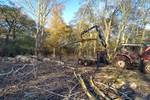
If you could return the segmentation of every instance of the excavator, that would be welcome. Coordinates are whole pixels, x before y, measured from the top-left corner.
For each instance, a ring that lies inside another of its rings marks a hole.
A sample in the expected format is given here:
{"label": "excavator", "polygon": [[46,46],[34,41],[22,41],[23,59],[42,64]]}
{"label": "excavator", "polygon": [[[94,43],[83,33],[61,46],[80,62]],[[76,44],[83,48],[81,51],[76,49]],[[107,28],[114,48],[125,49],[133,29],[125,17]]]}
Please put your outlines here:
{"label": "excavator", "polygon": [[86,33],[90,32],[91,30],[95,29],[98,34],[98,38],[99,42],[104,48],[104,50],[102,51],[97,51],[97,52],[96,56],[97,55],[96,60],[94,59],[89,59],[85,57],[80,57],[78,60],[78,64],[82,65],[87,66],[94,64],[96,64],[98,69],[99,66],[100,68],[100,64],[108,64],[109,63],[107,59],[107,52],[106,47],[107,49],[107,43],[106,45],[105,39],[103,35],[103,33],[98,25],[95,25],[86,30],[82,32],[81,33],[81,39],[83,39],[83,35]]}

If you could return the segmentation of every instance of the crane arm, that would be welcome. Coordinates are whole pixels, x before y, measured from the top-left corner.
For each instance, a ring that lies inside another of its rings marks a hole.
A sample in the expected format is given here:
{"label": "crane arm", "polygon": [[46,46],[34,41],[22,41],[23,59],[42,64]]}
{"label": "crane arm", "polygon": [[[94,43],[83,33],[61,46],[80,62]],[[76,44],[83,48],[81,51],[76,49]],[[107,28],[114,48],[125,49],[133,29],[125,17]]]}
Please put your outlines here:
{"label": "crane arm", "polygon": [[95,25],[90,28],[86,30],[81,33],[81,38],[82,38],[84,34],[95,28],[98,33],[98,37],[100,41],[99,41],[102,45],[102,47],[103,45],[106,49],[107,45],[104,38],[102,34],[103,34],[99,26],[97,25]]}

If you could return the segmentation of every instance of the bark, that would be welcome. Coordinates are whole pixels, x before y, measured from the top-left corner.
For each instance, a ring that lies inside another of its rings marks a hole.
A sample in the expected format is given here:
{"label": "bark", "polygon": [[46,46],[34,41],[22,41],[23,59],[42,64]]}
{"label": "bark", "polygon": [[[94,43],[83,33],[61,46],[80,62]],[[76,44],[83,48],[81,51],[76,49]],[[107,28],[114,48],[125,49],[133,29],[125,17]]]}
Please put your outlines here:
{"label": "bark", "polygon": [[99,100],[101,96],[104,100],[112,100],[106,95],[105,94],[105,93],[98,88],[94,83],[92,78],[91,76],[89,80],[88,80],[90,87],[95,91],[93,91],[95,95],[92,94],[86,85],[85,81],[83,79],[80,74],[76,74],[74,71],[74,75],[79,82],[79,83],[81,86],[83,90],[89,99],[90,100]]}
{"label": "bark", "polygon": [[36,37],[35,50],[35,55],[38,56],[39,52],[39,46],[40,48],[39,43],[39,36],[40,32],[39,34],[40,29],[39,25],[40,15],[40,4],[39,0],[38,0],[38,4],[37,13],[37,28]]}
{"label": "bark", "polygon": [[6,18],[5,21],[7,22],[8,26],[8,33],[6,34],[5,43],[8,44],[9,38],[11,33],[14,26],[14,21],[16,20],[10,21]]}
{"label": "bark", "polygon": [[45,36],[44,32],[44,28],[46,20],[46,18],[49,13],[49,11],[47,12],[48,3],[53,1],[46,1],[38,0],[37,11],[37,29],[36,36],[35,51],[35,55],[42,55],[43,44],[44,38],[44,34]]}
{"label": "bark", "polygon": [[55,59],[56,55],[56,48],[53,48],[53,56]]}
{"label": "bark", "polygon": [[16,23],[17,25],[16,21],[14,21],[13,30],[12,29],[13,40],[17,39],[16,38]]}
{"label": "bark", "polygon": [[8,44],[9,39],[12,28],[11,25],[10,27],[7,34],[6,33],[5,44]]}
{"label": "bark", "polygon": [[125,28],[125,25],[122,26],[118,28],[120,29],[117,37],[116,44],[114,51],[115,53],[117,49],[120,41],[121,35]]}
{"label": "bark", "polygon": [[[95,58],[96,54],[97,44],[97,41],[94,41],[93,44],[94,46],[93,51],[93,55]],[[96,34],[94,38],[98,37],[97,36]]]}
{"label": "bark", "polygon": [[92,77],[90,77],[90,84],[93,89],[94,89],[95,93],[99,95],[100,96],[101,96],[106,100],[112,100],[109,98],[100,90],[99,89],[94,83]]}
{"label": "bark", "polygon": [[78,76],[74,71],[74,74],[76,78],[79,82],[82,88],[89,99],[90,100],[95,100],[96,99],[89,91],[86,86],[84,81],[81,76],[81,75],[78,74]]}
{"label": "bark", "polygon": [[110,20],[109,22],[105,22],[108,20],[106,19],[104,19],[105,31],[104,29],[105,36],[107,47],[109,47],[109,42],[111,30],[111,25],[112,21]]}
{"label": "bark", "polygon": [[[38,56],[39,50],[39,27],[38,29],[37,27],[36,37],[35,50],[35,55]],[[38,25],[36,26],[38,27]]]}
{"label": "bark", "polygon": [[9,34],[6,34],[5,43],[7,46],[9,39]]}

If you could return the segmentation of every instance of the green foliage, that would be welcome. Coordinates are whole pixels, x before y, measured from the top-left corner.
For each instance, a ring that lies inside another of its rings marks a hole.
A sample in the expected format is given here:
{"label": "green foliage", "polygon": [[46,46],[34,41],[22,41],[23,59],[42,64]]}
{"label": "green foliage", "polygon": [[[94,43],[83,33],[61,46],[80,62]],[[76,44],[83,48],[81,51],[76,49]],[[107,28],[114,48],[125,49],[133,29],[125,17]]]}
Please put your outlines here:
{"label": "green foliage", "polygon": [[10,40],[8,44],[6,46],[4,42],[0,47],[1,49],[2,47],[3,54],[0,55],[5,56],[13,56],[18,55],[29,54],[33,54],[34,53],[34,49],[35,39],[31,37],[27,36],[22,37],[24,38],[18,38],[14,41]]}
{"label": "green foliage", "polygon": [[22,14],[22,10],[19,8],[14,7],[12,6],[4,5],[0,5],[0,40],[1,42],[0,49],[2,49],[2,51],[0,55],[5,56],[13,56],[21,54],[33,54],[35,42],[35,38],[34,37],[36,29],[36,25],[34,20],[33,20],[23,13]]}
{"label": "green foliage", "polygon": [[[102,50],[102,46],[96,41],[88,41],[81,43],[81,42],[72,44],[73,42],[81,40],[80,33],[83,31],[96,24],[100,26],[101,30],[104,34],[108,46],[107,48],[109,52],[115,51],[116,48],[122,43],[137,43],[142,42],[146,39],[149,39],[150,37],[149,31],[144,29],[149,21],[149,17],[148,8],[144,7],[145,4],[150,2],[141,0],[143,2],[137,1],[137,4],[131,0],[125,0],[121,1],[115,0],[114,1],[110,0],[83,0],[83,1],[79,10],[76,14],[77,14],[74,20],[73,26],[66,25],[66,24],[63,20],[62,15],[63,5],[58,5],[51,9],[51,18],[49,22],[48,30],[43,29],[44,32],[48,34],[44,34],[43,39],[45,39],[43,44],[44,44],[43,48],[45,54],[50,53],[58,53],[61,51],[69,53],[77,51],[79,54],[83,54],[92,55],[96,54],[96,50]],[[5,56],[14,56],[18,54],[29,54],[33,53],[35,41],[35,35],[36,31],[36,24],[34,20],[33,20],[23,13],[21,8],[17,8],[13,6],[0,5],[0,38],[2,38],[2,42],[1,42],[0,46],[3,50]],[[83,36],[84,39],[91,38],[96,39],[97,35],[96,31],[91,31]],[[44,20],[39,21],[39,25],[37,25],[40,28],[44,28],[43,21],[47,21],[44,16]],[[100,9],[100,6],[105,7]],[[39,33],[43,33],[40,30]],[[39,16],[40,17],[43,15]],[[8,40],[7,38],[8,35]]]}

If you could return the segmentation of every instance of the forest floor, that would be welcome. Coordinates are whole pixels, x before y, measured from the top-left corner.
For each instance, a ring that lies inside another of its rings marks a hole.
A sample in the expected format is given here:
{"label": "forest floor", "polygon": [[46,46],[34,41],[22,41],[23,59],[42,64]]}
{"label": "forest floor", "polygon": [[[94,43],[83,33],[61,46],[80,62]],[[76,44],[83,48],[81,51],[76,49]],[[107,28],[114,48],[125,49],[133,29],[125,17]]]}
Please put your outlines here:
{"label": "forest floor", "polygon": [[[129,100],[150,100],[150,99],[146,99],[146,97],[150,92],[150,76],[139,72],[138,70],[119,70],[115,68],[110,65],[103,67],[97,70],[94,66],[87,66],[87,67],[79,65],[76,64],[76,60],[70,59],[66,59],[63,64],[62,62],[58,60],[52,60],[49,62],[41,63],[36,66],[37,70],[36,72],[34,69],[35,66],[27,64],[16,63],[6,62],[0,62],[0,100],[63,100],[61,99],[68,100],[87,100],[88,98],[84,90],[81,86],[77,79],[76,80],[75,74],[81,75],[84,80],[88,80],[92,77],[93,80],[95,85],[107,95],[114,94],[109,90],[112,88],[116,89],[118,91],[123,86],[129,85],[134,92],[131,93],[129,97],[130,97]],[[104,100],[106,99],[101,99]]]}

